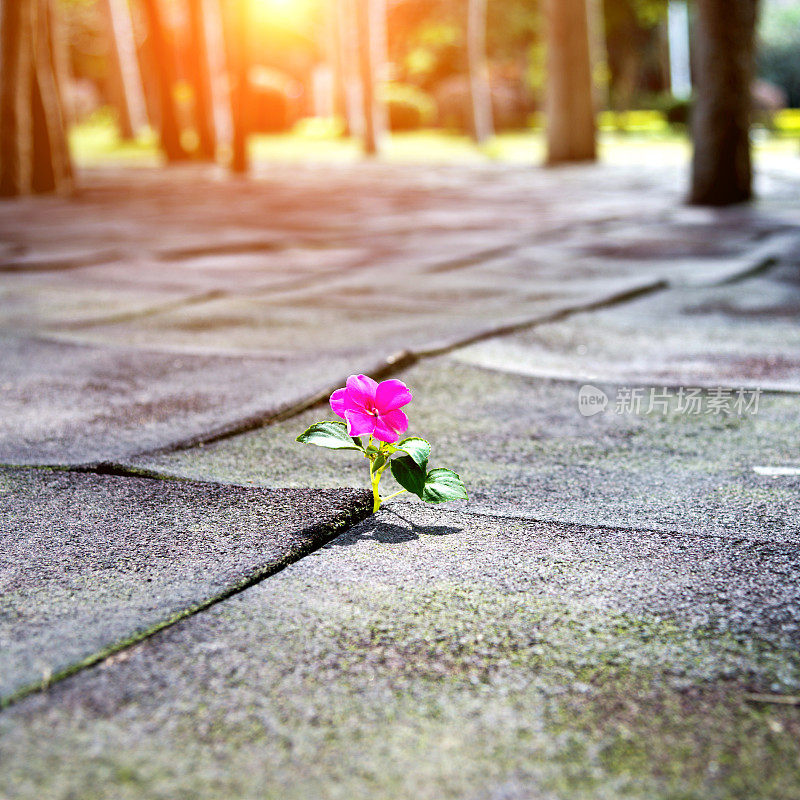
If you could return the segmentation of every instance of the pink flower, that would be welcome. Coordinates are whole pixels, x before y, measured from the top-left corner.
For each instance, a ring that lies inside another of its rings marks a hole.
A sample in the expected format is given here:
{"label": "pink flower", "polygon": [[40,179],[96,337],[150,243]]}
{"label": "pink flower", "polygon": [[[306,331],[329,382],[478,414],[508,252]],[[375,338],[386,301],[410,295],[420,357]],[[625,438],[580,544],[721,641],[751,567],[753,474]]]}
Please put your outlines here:
{"label": "pink flower", "polygon": [[383,442],[394,443],[408,428],[408,420],[405,413],[399,409],[412,400],[412,394],[402,381],[391,379],[379,383],[364,375],[353,375],[347,379],[346,388],[338,389],[331,395],[330,404],[333,412],[346,420],[349,436],[358,436],[371,435]]}

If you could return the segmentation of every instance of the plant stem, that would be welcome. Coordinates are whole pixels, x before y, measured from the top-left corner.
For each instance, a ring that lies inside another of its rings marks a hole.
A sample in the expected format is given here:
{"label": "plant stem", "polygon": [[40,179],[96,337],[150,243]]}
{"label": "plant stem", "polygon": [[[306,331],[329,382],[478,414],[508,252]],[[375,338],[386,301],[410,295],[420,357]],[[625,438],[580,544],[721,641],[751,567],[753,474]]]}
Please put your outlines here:
{"label": "plant stem", "polygon": [[386,502],[391,499],[407,491],[406,489],[402,489],[398,491],[384,498],[383,498],[382,502]]}
{"label": "plant stem", "polygon": [[370,469],[371,475],[371,481],[373,497],[373,513],[377,512],[380,508],[381,504],[381,500],[379,493],[378,485],[380,478],[380,472],[376,473],[372,473],[372,464]]}
{"label": "plant stem", "polygon": [[[388,445],[381,443],[378,453],[369,456],[370,462],[370,475],[373,498],[373,513],[377,512],[380,508],[382,503],[379,493],[379,483],[383,472],[388,466],[388,460],[387,456],[388,450]],[[387,458],[379,469],[375,470],[375,462],[379,454]],[[373,438],[370,435],[369,445],[372,445]]]}

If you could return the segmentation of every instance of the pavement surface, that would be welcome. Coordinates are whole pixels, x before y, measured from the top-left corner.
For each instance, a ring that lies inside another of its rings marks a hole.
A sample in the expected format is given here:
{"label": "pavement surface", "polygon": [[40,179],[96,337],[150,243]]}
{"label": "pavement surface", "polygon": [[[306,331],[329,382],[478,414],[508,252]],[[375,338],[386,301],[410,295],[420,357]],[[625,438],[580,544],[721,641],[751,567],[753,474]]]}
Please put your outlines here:
{"label": "pavement surface", "polygon": [[[678,171],[654,163],[540,171],[500,165],[375,165],[277,165],[257,180],[239,183],[199,170],[91,172],[78,199],[39,199],[0,203],[0,516],[0,798],[148,797],[574,799],[591,798],[800,798],[800,458],[796,436],[800,404],[800,232],[799,167],[761,170],[762,200],[752,207],[713,211],[685,208]],[[362,460],[293,442],[308,423],[332,416],[318,401],[353,372],[404,379],[414,393],[411,432],[430,438],[433,464],[460,471],[471,499],[434,508],[400,498],[370,517]]]}
{"label": "pavement surface", "polygon": [[1,470],[0,477],[4,502],[0,516],[3,531],[2,574],[3,612],[0,622],[0,692],[6,696],[44,682],[117,648],[273,572],[326,542],[346,525],[371,511],[371,495],[359,490],[283,491],[40,470]]}

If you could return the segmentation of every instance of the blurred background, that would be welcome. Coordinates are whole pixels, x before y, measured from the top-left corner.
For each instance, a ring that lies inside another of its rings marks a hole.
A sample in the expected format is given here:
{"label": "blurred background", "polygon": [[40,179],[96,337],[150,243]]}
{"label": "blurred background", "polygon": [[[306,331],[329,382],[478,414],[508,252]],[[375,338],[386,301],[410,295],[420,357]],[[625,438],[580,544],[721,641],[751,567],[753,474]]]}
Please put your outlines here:
{"label": "blurred background", "polygon": [[[694,134],[726,162],[709,170],[729,170],[738,157],[722,141],[740,135],[744,124],[730,108],[746,106],[748,137],[756,148],[797,158],[800,151],[800,0],[735,0],[728,2],[666,0],[347,0],[4,0],[2,38],[2,194],[11,195],[71,186],[72,165],[89,166],[109,161],[148,165],[189,160],[215,161],[242,173],[253,160],[304,158],[354,159],[364,152],[396,159],[491,159],[557,162],[588,159],[632,147],[658,143],[662,151],[688,149],[693,111],[700,103]],[[725,197],[734,201],[747,198],[742,176]],[[28,103],[31,70],[39,90],[33,103]],[[719,59],[742,62],[739,72]],[[694,186],[695,199],[702,202],[704,189]],[[713,205],[727,199],[705,197]]]}

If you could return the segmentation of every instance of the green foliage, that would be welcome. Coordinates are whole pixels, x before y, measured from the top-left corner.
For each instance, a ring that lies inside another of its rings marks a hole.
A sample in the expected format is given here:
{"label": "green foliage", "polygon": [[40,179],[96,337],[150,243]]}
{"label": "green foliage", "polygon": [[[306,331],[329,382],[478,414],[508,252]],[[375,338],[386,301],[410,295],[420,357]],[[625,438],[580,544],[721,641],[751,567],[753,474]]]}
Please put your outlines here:
{"label": "green foliage", "polygon": [[598,122],[601,130],[614,131],[623,131],[641,133],[662,133],[666,127],[665,120],[665,115],[659,110],[636,109],[622,112],[607,111],[601,112],[598,116]]}
{"label": "green foliage", "polygon": [[393,82],[383,86],[382,94],[388,110],[390,129],[394,131],[411,131],[430,126],[434,121],[436,114],[435,102],[424,90],[409,84]]}
{"label": "green foliage", "polygon": [[654,28],[666,19],[668,7],[668,0],[629,0],[639,23],[646,28]]}
{"label": "green foliage", "polygon": [[430,456],[431,446],[426,440],[419,437],[409,437],[395,444],[397,450],[405,452],[423,470],[427,467],[427,463]]}
{"label": "green foliage", "polygon": [[391,463],[391,472],[397,483],[410,493],[422,498],[425,486],[426,475],[426,471],[420,467],[415,461],[408,456],[394,459]]}
{"label": "green foliage", "polygon": [[612,32],[619,28],[626,28],[633,25],[645,30],[654,28],[667,18],[668,0],[604,0],[603,7],[604,15],[607,28]]}
{"label": "green foliage", "polygon": [[419,497],[426,502],[435,504],[460,499],[467,499],[467,493],[464,485],[459,476],[451,470],[443,468],[434,469],[427,471],[411,458],[406,456],[395,459],[391,462],[391,470],[396,481],[407,491]]}
{"label": "green foliage", "polygon": [[[449,78],[466,73],[466,2],[462,0],[403,0],[389,10],[390,49],[394,63],[400,67],[400,78],[428,90]],[[542,68],[543,17],[540,3],[529,0],[492,0],[487,6],[487,51],[490,61],[503,72],[509,70],[525,81],[528,88],[534,88],[540,83]],[[526,68],[532,55],[535,65],[531,76]],[[391,36],[396,31],[403,34]]]}
{"label": "green foliage", "polygon": [[297,442],[316,445],[330,449],[354,450],[364,452],[364,448],[361,440],[355,437],[350,437],[347,433],[347,426],[343,423],[335,421],[328,421],[314,424],[296,438]]}
{"label": "green foliage", "polygon": [[778,112],[774,115],[773,122],[774,130],[778,135],[795,137],[800,136],[800,109],[792,108],[794,109],[785,109]]}
{"label": "green foliage", "polygon": [[497,60],[516,60],[525,56],[534,42],[542,42],[544,36],[544,23],[541,4],[527,0],[495,0],[487,5],[487,50],[490,58]]}
{"label": "green foliage", "polygon": [[406,80],[424,89],[429,89],[443,79],[453,74],[463,72],[465,68],[464,53],[464,31],[462,25],[457,21],[430,19],[404,37],[403,48],[397,55],[397,61],[401,64]]}
{"label": "green foliage", "polygon": [[800,5],[792,7],[775,7],[769,6],[765,8],[759,32],[758,71],[759,76],[783,89],[787,94],[789,104],[795,107],[800,106]]}
{"label": "green foliage", "polygon": [[444,468],[439,468],[428,471],[426,478],[422,498],[425,502],[434,503],[440,503],[460,499],[468,499],[466,489],[458,474],[451,470]]}
{"label": "green foliage", "polygon": [[382,474],[388,468],[402,488],[401,492],[407,491],[430,503],[440,503],[458,499],[467,499],[467,492],[459,476],[451,470],[442,468],[427,470],[431,447],[428,441],[419,437],[408,437],[394,444],[369,439],[366,448],[360,438],[348,436],[346,423],[335,421],[327,421],[313,424],[295,439],[298,443],[311,444],[333,450],[353,450],[361,453],[369,463],[370,480],[374,501],[373,510],[377,511],[381,507],[382,499],[379,493],[379,485]]}

